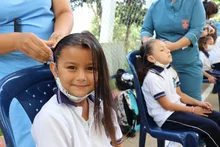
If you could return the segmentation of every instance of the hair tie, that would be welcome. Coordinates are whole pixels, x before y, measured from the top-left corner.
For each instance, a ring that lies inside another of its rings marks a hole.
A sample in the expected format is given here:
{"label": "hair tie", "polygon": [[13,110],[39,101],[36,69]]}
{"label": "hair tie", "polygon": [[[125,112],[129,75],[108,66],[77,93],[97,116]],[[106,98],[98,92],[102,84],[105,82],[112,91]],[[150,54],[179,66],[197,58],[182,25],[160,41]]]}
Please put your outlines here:
{"label": "hair tie", "polygon": [[136,55],[136,58],[141,58],[141,56],[140,55]]}

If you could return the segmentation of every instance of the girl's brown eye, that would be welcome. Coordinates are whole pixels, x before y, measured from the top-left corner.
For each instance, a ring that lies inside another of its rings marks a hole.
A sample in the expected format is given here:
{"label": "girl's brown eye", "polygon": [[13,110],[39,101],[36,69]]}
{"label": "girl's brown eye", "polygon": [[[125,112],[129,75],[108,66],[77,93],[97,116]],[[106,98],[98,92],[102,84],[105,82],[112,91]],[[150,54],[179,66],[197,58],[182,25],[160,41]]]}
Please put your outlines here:
{"label": "girl's brown eye", "polygon": [[95,69],[92,67],[88,67],[87,70],[93,71]]}
{"label": "girl's brown eye", "polygon": [[75,69],[77,68],[74,66],[69,66],[66,68],[74,70]]}

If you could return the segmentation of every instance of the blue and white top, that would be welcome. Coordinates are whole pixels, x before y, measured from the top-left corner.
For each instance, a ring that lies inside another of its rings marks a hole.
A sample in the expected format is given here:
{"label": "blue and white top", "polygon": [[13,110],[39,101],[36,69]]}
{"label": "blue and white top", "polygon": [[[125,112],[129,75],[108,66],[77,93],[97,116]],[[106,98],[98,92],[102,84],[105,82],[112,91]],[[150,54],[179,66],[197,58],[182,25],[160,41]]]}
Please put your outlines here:
{"label": "blue and white top", "polygon": [[170,66],[163,68],[158,66],[154,66],[150,69],[145,78],[142,87],[142,91],[146,102],[147,108],[149,114],[160,128],[167,119],[174,111],[170,111],[166,110],[161,106],[157,100],[164,96],[165,96],[173,103],[184,105],[186,105],[180,102],[180,96],[176,93],[176,89],[180,84],[178,76],[175,70]]}
{"label": "blue and white top", "polygon": [[190,40],[192,45],[184,49],[185,50],[180,49],[172,52],[173,62],[174,67],[175,67],[181,64],[190,64],[196,62],[199,58],[199,54],[197,42],[203,29],[205,22],[205,11],[201,0],[178,0],[172,4],[172,0],[158,0],[152,4],[146,14],[143,25],[141,31],[141,39],[145,36],[152,37],[155,31],[157,40],[158,39],[174,42],[185,36]]}
{"label": "blue and white top", "polygon": [[[24,32],[31,32],[38,36],[39,38],[43,39],[48,40],[54,29],[54,14],[52,10],[52,0],[1,0],[0,9],[0,34],[14,32],[14,19],[18,18],[21,21],[17,21],[21,27],[21,31]],[[27,56],[21,52],[20,51],[16,51],[8,54],[0,55],[0,79],[8,74],[21,69],[35,65],[42,64]]]}

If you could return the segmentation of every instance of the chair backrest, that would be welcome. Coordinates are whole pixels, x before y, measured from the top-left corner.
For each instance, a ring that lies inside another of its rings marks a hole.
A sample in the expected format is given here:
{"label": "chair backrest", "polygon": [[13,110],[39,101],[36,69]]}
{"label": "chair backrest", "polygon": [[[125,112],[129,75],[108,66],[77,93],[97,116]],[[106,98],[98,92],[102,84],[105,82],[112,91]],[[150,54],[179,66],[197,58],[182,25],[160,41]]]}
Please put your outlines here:
{"label": "chair backrest", "polygon": [[5,140],[7,147],[14,147],[16,146],[13,133],[12,130],[9,119],[9,109],[11,101],[15,98],[20,102],[30,119],[32,123],[33,122],[35,115],[39,112],[41,108],[50,98],[54,94],[52,88],[56,86],[54,78],[50,70],[48,65],[39,65],[41,66],[36,66],[20,70],[9,75],[0,80],[0,126],[2,130]]}
{"label": "chair backrest", "polygon": [[151,116],[148,114],[146,104],[144,99],[143,96],[140,83],[139,82],[135,67],[136,63],[136,56],[139,52],[139,50],[135,50],[129,53],[128,53],[126,57],[129,65],[134,77],[135,88],[137,96],[139,110],[140,112],[140,127],[146,129],[146,131],[150,134],[152,129],[160,129],[156,124]]}

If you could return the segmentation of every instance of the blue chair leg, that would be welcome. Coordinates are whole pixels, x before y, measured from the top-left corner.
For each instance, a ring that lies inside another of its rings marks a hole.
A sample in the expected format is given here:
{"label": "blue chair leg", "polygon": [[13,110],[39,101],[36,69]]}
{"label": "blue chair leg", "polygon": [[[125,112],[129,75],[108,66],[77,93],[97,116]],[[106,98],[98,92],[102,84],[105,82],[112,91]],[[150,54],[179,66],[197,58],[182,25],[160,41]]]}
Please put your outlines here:
{"label": "blue chair leg", "polygon": [[219,109],[220,112],[220,83],[218,81],[216,84],[218,96]]}
{"label": "blue chair leg", "polygon": [[139,142],[139,147],[144,147],[145,146],[146,136],[147,135],[143,128],[140,128]]}
{"label": "blue chair leg", "polygon": [[165,140],[163,140],[157,139],[157,146],[160,147],[165,147]]}

